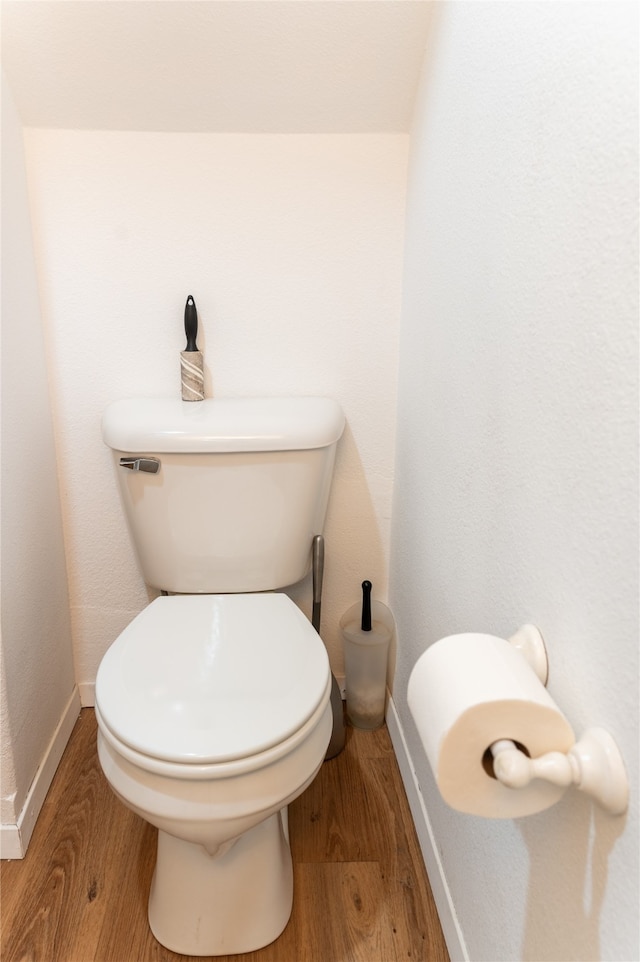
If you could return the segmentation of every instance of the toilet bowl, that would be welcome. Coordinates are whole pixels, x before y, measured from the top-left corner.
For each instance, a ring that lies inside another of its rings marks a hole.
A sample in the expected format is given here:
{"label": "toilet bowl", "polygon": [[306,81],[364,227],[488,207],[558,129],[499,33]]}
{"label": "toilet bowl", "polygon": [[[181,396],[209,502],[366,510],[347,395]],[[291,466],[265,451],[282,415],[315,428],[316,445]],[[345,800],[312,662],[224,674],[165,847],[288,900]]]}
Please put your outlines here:
{"label": "toilet bowl", "polygon": [[285,594],[267,592],[254,594],[174,596],[157,598],[133,621],[104,655],[95,684],[99,759],[110,786],[123,803],[159,829],[158,855],[149,902],[149,923],[156,938],[170,950],[189,955],[220,955],[253,951],[278,938],[289,918],[294,894],[286,808],[312,781],[323,761],[332,730],[331,677],[325,646],[304,615]]}

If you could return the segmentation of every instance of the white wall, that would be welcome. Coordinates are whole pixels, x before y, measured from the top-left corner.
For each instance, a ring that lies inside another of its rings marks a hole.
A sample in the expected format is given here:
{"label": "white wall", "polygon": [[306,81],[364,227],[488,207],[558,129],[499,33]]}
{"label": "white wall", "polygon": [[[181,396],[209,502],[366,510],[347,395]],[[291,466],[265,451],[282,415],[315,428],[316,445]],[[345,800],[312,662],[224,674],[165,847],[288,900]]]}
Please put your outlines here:
{"label": "white wall", "polygon": [[28,210],[21,128],[8,87],[2,82],[2,488],[1,518],[2,534],[1,579],[2,687],[2,843],[9,839],[9,854],[20,855],[31,831],[24,826],[24,805],[36,773],[48,754],[56,731],[69,706],[74,687],[74,678],[61,517],[45,355]]}
{"label": "white wall", "polygon": [[[184,346],[183,310],[187,294],[194,294],[200,317],[199,347],[205,352],[207,396],[324,393],[340,400],[349,425],[340,448],[327,528],[322,630],[336,673],[342,669],[342,649],[336,626],[340,615],[358,596],[362,578],[370,577],[384,601],[386,594],[395,422],[396,380],[408,135],[251,135],[94,132],[33,129],[25,131],[28,172],[41,296],[50,349],[77,676],[87,701],[101,656],[126,623],[149,601],[136,567],[119,504],[109,453],[101,441],[100,415],[108,401],[125,396],[179,395],[179,352]],[[311,592],[309,579],[292,593],[305,610],[310,610]]]}
{"label": "white wall", "polygon": [[[400,631],[394,699],[423,798],[464,946],[472,960],[629,960],[638,958],[638,792],[637,283],[638,143],[637,6],[610,3],[440,3],[416,112],[409,173],[404,307],[401,338],[390,596]],[[439,637],[467,629],[507,636],[527,620],[539,625],[547,642],[551,672],[549,690],[579,733],[592,724],[609,728],[623,751],[632,784],[629,814],[613,820],[574,790],[547,813],[519,821],[493,822],[455,813],[441,801],[405,701],[408,675],[419,654]]]}

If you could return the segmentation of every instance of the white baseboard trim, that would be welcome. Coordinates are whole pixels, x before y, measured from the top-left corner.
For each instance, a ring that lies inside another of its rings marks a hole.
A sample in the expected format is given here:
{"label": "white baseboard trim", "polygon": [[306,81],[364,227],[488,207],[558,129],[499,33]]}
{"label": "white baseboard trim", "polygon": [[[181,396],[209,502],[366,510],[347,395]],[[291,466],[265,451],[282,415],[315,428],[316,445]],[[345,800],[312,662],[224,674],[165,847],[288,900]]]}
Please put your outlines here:
{"label": "white baseboard trim", "polygon": [[16,824],[1,824],[0,829],[0,859],[20,859],[25,856],[37,819],[64,751],[80,712],[81,702],[78,687],[74,687],[73,691],[35,775]]}
{"label": "white baseboard trim", "polygon": [[80,702],[82,707],[95,707],[95,682],[78,683],[78,688],[80,696]]}
{"label": "white baseboard trim", "polygon": [[2,823],[0,826],[0,859],[5,860],[12,860],[24,858],[24,853],[20,836],[20,832],[17,824],[8,824]]}
{"label": "white baseboard trim", "polygon": [[444,936],[452,962],[469,962],[469,958],[446,879],[435,839],[422,794],[420,790],[399,717],[392,699],[389,696],[386,717],[387,726],[397,759],[412,815]]}

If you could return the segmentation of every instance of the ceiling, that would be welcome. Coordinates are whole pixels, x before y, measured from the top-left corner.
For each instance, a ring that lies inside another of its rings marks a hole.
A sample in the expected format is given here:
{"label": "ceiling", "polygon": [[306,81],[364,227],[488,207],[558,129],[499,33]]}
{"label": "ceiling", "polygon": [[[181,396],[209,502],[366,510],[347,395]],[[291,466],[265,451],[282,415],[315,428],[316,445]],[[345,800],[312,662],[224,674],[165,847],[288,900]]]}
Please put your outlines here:
{"label": "ceiling", "polygon": [[428,0],[2,0],[2,64],[24,126],[152,131],[331,133],[399,132],[408,130],[433,6]]}

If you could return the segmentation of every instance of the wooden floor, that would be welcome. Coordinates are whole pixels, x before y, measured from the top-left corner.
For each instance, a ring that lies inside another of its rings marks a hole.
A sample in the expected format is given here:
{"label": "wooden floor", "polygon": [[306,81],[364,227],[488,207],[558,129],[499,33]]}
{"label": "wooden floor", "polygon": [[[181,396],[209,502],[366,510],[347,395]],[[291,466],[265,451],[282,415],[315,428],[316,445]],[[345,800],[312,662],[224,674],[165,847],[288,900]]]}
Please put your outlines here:
{"label": "wooden floor", "polygon": [[[344,752],[324,764],[314,783],[290,807],[290,830],[294,869],[294,905],[291,920],[278,940],[257,952],[223,958],[233,962],[448,962],[448,956],[387,730],[364,732],[349,728]],[[128,811],[112,794],[97,762],[95,714],[91,709],[83,709],[40,816],[25,859],[1,864],[2,921],[0,958],[5,962],[162,962],[191,958],[170,952],[155,941],[147,926],[147,900],[155,858],[156,830]]]}

